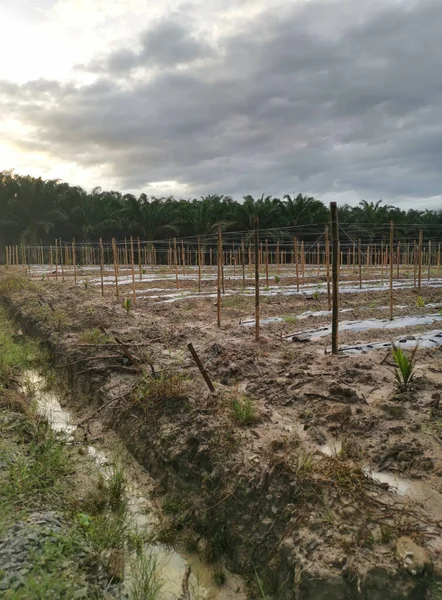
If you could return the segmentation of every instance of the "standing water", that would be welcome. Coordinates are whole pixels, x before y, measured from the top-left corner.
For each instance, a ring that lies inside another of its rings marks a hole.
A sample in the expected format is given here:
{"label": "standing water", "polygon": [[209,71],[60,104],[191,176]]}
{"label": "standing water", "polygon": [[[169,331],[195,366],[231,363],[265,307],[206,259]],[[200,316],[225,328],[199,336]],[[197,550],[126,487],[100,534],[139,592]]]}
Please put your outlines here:
{"label": "standing water", "polygon": [[[202,562],[196,554],[183,554],[161,544],[145,544],[144,551],[147,558],[151,557],[158,566],[160,579],[165,582],[161,597],[165,600],[175,600],[181,596],[183,578],[187,568],[191,566],[191,573],[188,584],[191,595],[200,599],[209,598],[215,600],[242,600],[245,596],[237,592],[244,587],[236,576],[228,574],[226,585],[221,589],[214,584],[214,571],[211,566]],[[76,429],[71,413],[63,408],[55,391],[49,390],[45,378],[34,370],[27,370],[23,376],[22,387],[23,391],[32,397],[36,405],[37,413],[44,417],[54,431],[64,434],[69,442],[73,440],[73,435]],[[137,484],[129,479],[127,485],[129,519],[135,530],[141,532],[152,532],[155,522],[153,504],[150,498],[142,492]],[[88,446],[87,450],[105,479],[113,474],[112,462],[106,454],[92,446]],[[135,556],[129,556],[125,562],[124,579],[126,592],[129,592],[131,581],[131,565]],[[149,482],[146,475],[146,488]]]}

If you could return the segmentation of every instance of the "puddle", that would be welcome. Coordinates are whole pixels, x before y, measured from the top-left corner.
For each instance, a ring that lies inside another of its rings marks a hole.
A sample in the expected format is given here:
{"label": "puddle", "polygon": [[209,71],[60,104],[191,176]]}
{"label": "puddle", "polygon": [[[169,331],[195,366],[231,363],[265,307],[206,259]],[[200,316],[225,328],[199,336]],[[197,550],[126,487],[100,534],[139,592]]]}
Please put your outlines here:
{"label": "puddle", "polygon": [[[245,597],[235,590],[241,587],[239,578],[227,573],[227,584],[221,589],[213,583],[213,571],[212,567],[202,562],[196,554],[183,554],[160,544],[150,544],[145,547],[146,557],[152,556],[156,561],[160,577],[166,582],[162,594],[163,600],[175,600],[181,596],[183,577],[188,564],[192,569],[189,581],[189,588],[192,597],[200,599],[209,598],[215,600],[231,600],[235,598],[240,600]],[[33,397],[36,404],[38,414],[45,418],[53,429],[67,436],[68,441],[72,440],[76,426],[73,422],[72,415],[61,406],[56,392],[46,389],[46,381],[37,371],[29,370],[24,373],[22,384],[22,389]],[[135,529],[142,530],[149,530],[154,526],[155,520],[152,504],[148,496],[140,490],[139,486],[128,478],[127,492],[128,496],[128,508],[129,518]],[[114,468],[112,460],[103,452],[92,446],[88,446],[87,451],[105,478],[110,477]],[[131,577],[135,556],[126,556],[124,585],[126,593],[130,590]]]}
{"label": "puddle", "polygon": [[386,484],[394,491],[401,496],[406,496],[411,489],[413,485],[412,481],[395,475],[391,473],[385,472],[381,472],[373,471],[368,467],[364,467],[362,469],[366,476],[370,478],[377,483]]}
{"label": "puddle", "polygon": [[327,456],[336,457],[341,452],[342,448],[342,442],[338,440],[332,440],[320,446],[319,449],[321,453]]}

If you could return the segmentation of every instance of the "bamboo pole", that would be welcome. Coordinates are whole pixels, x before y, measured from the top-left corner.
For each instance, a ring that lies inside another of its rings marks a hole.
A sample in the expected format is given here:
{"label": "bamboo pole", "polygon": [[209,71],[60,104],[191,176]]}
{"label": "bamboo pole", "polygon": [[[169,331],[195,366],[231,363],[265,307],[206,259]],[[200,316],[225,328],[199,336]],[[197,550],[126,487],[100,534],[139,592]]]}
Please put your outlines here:
{"label": "bamboo pole", "polygon": [[440,275],[441,269],[441,245],[439,242],[438,246],[437,257],[437,269],[438,275]]}
{"label": "bamboo pole", "polygon": [[317,246],[317,275],[319,278],[320,274],[320,244],[318,241]]}
{"label": "bamboo pole", "polygon": [[414,286],[414,290],[418,289],[417,288],[417,265],[418,259],[417,254],[417,244],[416,240],[414,240],[413,251],[413,270]]}
{"label": "bamboo pole", "polygon": [[381,283],[383,286],[384,274],[384,250],[383,241],[381,241],[381,253],[380,257],[381,267]]}
{"label": "bamboo pole", "polygon": [[401,257],[400,250],[400,241],[398,241],[397,246],[397,279],[399,279],[400,273],[400,255]]}
{"label": "bamboo pole", "polygon": [[136,297],[135,278],[135,274],[134,253],[134,249],[133,238],[134,237],[130,236],[130,254],[131,266],[132,282],[132,286],[133,304],[135,307],[136,303]]}
{"label": "bamboo pole", "polygon": [[62,246],[61,237],[59,240],[60,258],[60,262],[62,277],[62,282],[64,282],[64,274],[63,255],[63,250]]}
{"label": "bamboo pole", "polygon": [[185,275],[185,270],[186,262],[184,245],[184,241],[182,239],[181,246],[181,257],[182,263],[183,275]]}
{"label": "bamboo pole", "polygon": [[[55,240],[55,269],[56,281],[58,281],[58,242],[56,238]],[[30,257],[30,261],[31,263],[31,259]]]}
{"label": "bamboo pole", "polygon": [[259,285],[259,221],[258,217],[255,217],[254,224],[254,233],[255,255],[255,341],[259,341],[260,333],[260,299],[259,292],[260,294]]}
{"label": "bamboo pole", "polygon": [[139,276],[141,282],[142,280],[142,259],[141,248],[140,239],[141,238],[137,237],[138,257]]}
{"label": "bamboo pole", "polygon": [[328,310],[331,311],[331,300],[330,277],[330,256],[329,239],[328,224],[325,227],[325,247],[326,245],[325,252],[326,271],[327,289],[327,296]]}
{"label": "bamboo pole", "polygon": [[201,292],[201,240],[199,235],[198,238],[198,291]]}
{"label": "bamboo pole", "polygon": [[265,273],[266,283],[266,287],[269,287],[269,265],[268,246],[268,239],[266,239],[265,242]]}
{"label": "bamboo pole", "polygon": [[339,282],[338,259],[339,246],[338,231],[338,214],[336,202],[331,202],[330,207],[331,215],[332,237],[332,353],[336,355],[338,352],[338,330],[339,308]]}
{"label": "bamboo pole", "polygon": [[393,320],[393,279],[394,257],[394,249],[393,245],[394,241],[394,222],[390,220],[390,291],[389,295],[390,305],[390,320]]}
{"label": "bamboo pole", "polygon": [[280,272],[280,244],[278,240],[276,247],[276,255],[277,271],[278,276]]}
{"label": "bamboo pole", "polygon": [[428,243],[428,281],[430,281],[431,277],[431,240],[429,240]]}
{"label": "bamboo pole", "polygon": [[[217,318],[217,326],[221,328],[221,251],[222,247],[221,234],[221,225],[222,224],[218,223],[218,236],[217,259]],[[244,262],[244,257],[243,259],[243,264]],[[243,270],[244,268],[244,263],[243,265]]]}
{"label": "bamboo pole", "polygon": [[101,290],[101,295],[104,296],[104,254],[103,247],[102,238],[99,238],[99,242],[100,262],[100,270]]}
{"label": "bamboo pole", "polygon": [[112,247],[113,255],[114,267],[115,283],[116,295],[118,298],[119,294],[118,275],[118,255],[115,238],[112,238]]}
{"label": "bamboo pole", "polygon": [[359,237],[358,244],[358,259],[359,279],[359,288],[362,289],[362,255],[361,240]]}
{"label": "bamboo pole", "polygon": [[298,237],[294,236],[294,246],[295,260],[296,280],[297,292],[299,292],[299,266],[298,247],[298,243],[297,238]]}
{"label": "bamboo pole", "polygon": [[175,271],[176,281],[176,289],[179,289],[178,267],[178,262],[177,247],[176,238],[173,238],[173,259]]}
{"label": "bamboo pole", "polygon": [[243,288],[245,288],[245,282],[246,284],[245,277],[245,248],[244,239],[242,239],[241,245],[242,253],[241,251],[242,257],[242,272],[243,284]]}
{"label": "bamboo pole", "polygon": [[[73,262],[74,280],[74,284],[76,287],[77,283],[77,276],[76,253],[75,238],[73,238],[72,245],[72,254]],[[52,255],[50,258],[52,264]],[[52,246],[51,248],[51,254],[52,252]]]}
{"label": "bamboo pole", "polygon": [[304,285],[305,281],[305,258],[304,245],[304,241],[302,241],[301,244],[301,259],[302,279],[302,285]]}
{"label": "bamboo pole", "polygon": [[418,258],[418,295],[421,296],[421,288],[422,266],[422,245],[423,235],[423,231],[422,228],[419,232],[419,237]]}

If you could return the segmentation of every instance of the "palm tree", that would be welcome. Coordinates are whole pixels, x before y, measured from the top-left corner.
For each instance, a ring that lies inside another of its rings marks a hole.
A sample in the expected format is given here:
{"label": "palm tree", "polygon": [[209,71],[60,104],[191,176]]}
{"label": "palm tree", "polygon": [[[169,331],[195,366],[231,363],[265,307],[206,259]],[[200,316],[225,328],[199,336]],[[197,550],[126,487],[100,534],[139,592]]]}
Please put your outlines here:
{"label": "palm tree", "polygon": [[132,195],[127,194],[124,198],[125,202],[124,210],[124,214],[127,220],[130,231],[150,241],[176,236],[178,232],[177,224],[177,218],[175,214],[175,202],[171,199],[157,198],[153,198],[149,201],[147,196],[143,194],[137,199]]}

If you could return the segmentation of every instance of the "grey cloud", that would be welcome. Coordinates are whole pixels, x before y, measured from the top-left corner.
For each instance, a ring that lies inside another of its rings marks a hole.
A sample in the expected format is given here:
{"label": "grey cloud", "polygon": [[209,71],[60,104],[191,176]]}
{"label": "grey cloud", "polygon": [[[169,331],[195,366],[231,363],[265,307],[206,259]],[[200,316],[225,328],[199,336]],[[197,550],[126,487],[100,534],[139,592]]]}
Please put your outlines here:
{"label": "grey cloud", "polygon": [[91,65],[81,66],[82,70],[90,70],[94,71],[120,74],[141,67],[149,68],[156,67],[173,67],[179,65],[191,63],[199,59],[209,58],[214,55],[214,49],[208,42],[196,35],[184,25],[173,20],[163,20],[147,30],[139,37],[140,50],[136,51],[127,48],[123,48],[111,53],[106,57],[94,60]]}
{"label": "grey cloud", "polygon": [[[439,0],[399,3],[314,0],[259,15],[238,33],[221,38],[216,51],[176,18],[156,24],[141,37],[139,52],[124,48],[96,62],[93,69],[101,71],[99,80],[88,86],[63,86],[56,82],[31,82],[23,86],[0,85],[0,101],[12,115],[35,128],[35,137],[14,140],[21,149],[40,147],[56,157],[86,165],[106,165],[110,174],[118,176],[124,189],[140,189],[152,181],[175,180],[183,184],[183,194],[220,192],[235,195],[300,191],[322,195],[332,191],[353,192],[355,198],[398,200],[438,196],[442,187],[442,84],[439,74],[442,4]],[[136,79],[127,74],[132,68],[151,65],[157,68],[146,77]]]}

